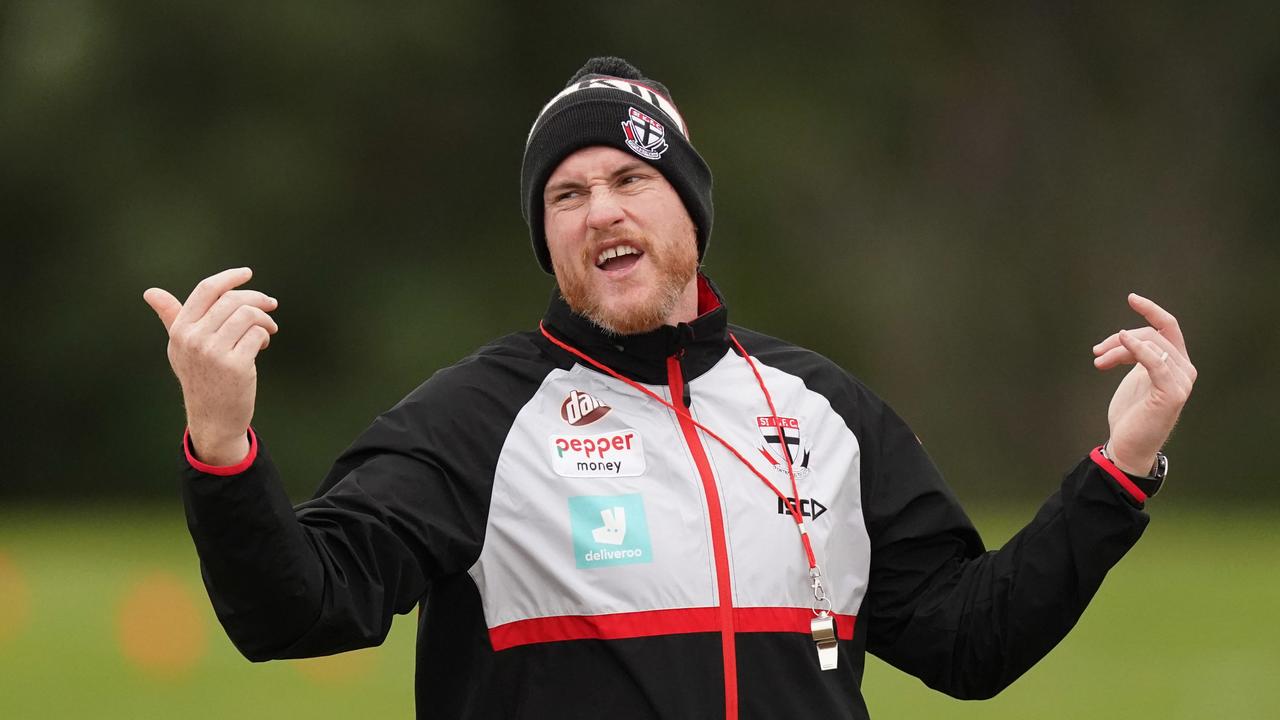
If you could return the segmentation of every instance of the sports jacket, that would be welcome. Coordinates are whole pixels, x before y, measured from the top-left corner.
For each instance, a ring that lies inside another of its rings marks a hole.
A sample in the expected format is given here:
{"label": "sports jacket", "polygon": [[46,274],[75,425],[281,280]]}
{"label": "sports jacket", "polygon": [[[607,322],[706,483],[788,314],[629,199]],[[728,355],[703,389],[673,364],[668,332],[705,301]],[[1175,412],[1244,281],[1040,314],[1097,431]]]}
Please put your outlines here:
{"label": "sports jacket", "polygon": [[[1071,470],[1029,525],[998,551],[989,552],[906,423],[865,387],[821,355],[729,324],[715,288],[700,278],[700,316],[690,323],[627,337],[608,337],[555,298],[540,331],[505,336],[434,376],[379,418],[338,460],[312,500],[292,507],[257,436],[244,463],[212,468],[187,455],[183,486],[188,520],[212,603],[231,640],[252,661],[328,654],[381,643],[395,614],[421,608],[415,697],[420,718],[867,718],[859,687],[867,650],[957,698],[993,696],[1043,656],[1071,628],[1109,569],[1139,537],[1147,521],[1140,493],[1098,451]],[[838,669],[821,671],[810,630],[815,601],[793,508],[805,523],[837,624]],[[639,385],[632,385],[585,362],[574,350]]]}

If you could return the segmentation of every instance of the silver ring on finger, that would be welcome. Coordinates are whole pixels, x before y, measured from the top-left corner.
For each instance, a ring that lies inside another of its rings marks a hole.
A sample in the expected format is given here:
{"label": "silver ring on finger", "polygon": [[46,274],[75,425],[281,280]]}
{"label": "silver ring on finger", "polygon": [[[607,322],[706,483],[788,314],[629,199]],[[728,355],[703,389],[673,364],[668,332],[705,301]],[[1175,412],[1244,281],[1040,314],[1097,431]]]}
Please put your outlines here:
{"label": "silver ring on finger", "polygon": [[1168,351],[1164,351],[1161,356],[1160,358],[1160,362],[1163,363],[1167,362],[1167,361],[1169,357],[1169,353]]}

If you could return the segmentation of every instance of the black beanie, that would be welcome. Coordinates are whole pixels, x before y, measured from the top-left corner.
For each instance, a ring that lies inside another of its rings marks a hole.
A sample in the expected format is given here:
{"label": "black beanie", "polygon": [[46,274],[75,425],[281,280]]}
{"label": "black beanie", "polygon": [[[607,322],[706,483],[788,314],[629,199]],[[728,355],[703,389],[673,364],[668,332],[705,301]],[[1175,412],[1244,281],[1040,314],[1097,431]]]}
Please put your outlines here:
{"label": "black beanie", "polygon": [[662,173],[679,195],[696,228],[698,255],[700,262],[709,240],[713,218],[712,179],[709,167],[689,142],[687,128],[664,85],[649,79],[627,61],[614,57],[598,57],[590,59],[569,81],[566,87],[546,104],[535,121],[527,139],[521,178],[522,214],[529,225],[533,249],[541,266],[547,273],[554,274],[544,231],[544,188],[551,174],[567,156],[584,147],[605,145],[636,155]]}

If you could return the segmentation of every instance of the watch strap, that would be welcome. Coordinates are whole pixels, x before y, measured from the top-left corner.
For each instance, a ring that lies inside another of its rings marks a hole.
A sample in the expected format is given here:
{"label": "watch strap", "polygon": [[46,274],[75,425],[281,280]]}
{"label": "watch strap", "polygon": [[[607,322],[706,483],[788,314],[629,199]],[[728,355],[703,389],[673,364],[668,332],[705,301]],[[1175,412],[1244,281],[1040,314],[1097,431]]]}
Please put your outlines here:
{"label": "watch strap", "polygon": [[[1135,475],[1121,470],[1127,478],[1149,498],[1155,496],[1161,489],[1168,471],[1168,458],[1164,453],[1157,451],[1155,461],[1149,474],[1144,476]],[[1108,447],[1104,445],[1101,450],[1102,455],[1109,460],[1113,459],[1109,456]]]}
{"label": "watch strap", "polygon": [[1160,490],[1163,484],[1163,478],[1154,476],[1137,476],[1125,473],[1128,478],[1147,495],[1148,498],[1155,496]]}

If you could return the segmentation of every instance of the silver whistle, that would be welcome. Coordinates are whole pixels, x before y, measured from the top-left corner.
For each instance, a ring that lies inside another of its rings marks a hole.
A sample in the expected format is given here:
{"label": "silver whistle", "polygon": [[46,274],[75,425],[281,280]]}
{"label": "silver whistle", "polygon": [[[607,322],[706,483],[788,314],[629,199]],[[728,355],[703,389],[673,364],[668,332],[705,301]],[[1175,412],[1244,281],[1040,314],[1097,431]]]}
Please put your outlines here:
{"label": "silver whistle", "polygon": [[836,669],[838,661],[838,643],[836,633],[835,620],[828,612],[823,611],[811,620],[811,633],[815,644],[819,662],[823,671]]}

